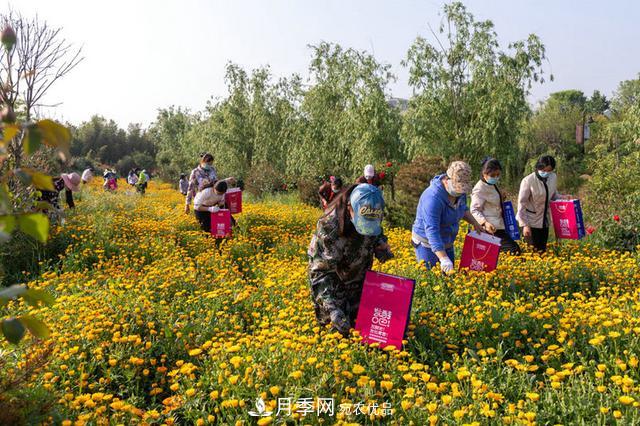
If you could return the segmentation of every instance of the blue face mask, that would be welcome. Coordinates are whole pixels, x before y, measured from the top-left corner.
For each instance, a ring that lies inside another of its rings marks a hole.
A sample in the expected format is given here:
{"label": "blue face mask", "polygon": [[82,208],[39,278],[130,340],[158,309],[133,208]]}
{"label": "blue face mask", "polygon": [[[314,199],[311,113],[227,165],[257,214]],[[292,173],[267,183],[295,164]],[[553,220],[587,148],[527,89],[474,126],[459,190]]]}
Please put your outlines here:
{"label": "blue face mask", "polygon": [[547,178],[549,176],[551,172],[543,171],[540,170],[539,169],[538,174],[541,178]]}
{"label": "blue face mask", "polygon": [[203,170],[204,170],[208,171],[212,169],[212,168],[211,164],[207,163],[206,163],[201,166]]}
{"label": "blue face mask", "polygon": [[486,179],[486,182],[491,185],[496,185],[498,183],[499,179],[499,177],[490,177]]}

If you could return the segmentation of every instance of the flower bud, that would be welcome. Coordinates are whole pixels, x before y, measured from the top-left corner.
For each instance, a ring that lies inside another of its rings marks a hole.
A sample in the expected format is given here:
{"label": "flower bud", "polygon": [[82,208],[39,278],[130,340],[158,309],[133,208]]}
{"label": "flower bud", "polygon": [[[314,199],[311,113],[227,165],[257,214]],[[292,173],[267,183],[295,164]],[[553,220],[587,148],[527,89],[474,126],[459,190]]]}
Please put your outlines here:
{"label": "flower bud", "polygon": [[11,51],[16,42],[17,38],[15,31],[8,25],[2,32],[0,36],[0,40],[3,45],[7,51]]}

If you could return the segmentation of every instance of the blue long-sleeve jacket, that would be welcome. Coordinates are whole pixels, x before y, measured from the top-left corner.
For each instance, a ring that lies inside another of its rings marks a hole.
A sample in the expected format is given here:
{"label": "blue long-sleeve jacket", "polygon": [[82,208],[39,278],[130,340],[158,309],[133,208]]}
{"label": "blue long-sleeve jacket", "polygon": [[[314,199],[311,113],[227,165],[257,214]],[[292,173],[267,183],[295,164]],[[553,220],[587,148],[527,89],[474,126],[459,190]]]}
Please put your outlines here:
{"label": "blue long-sleeve jacket", "polygon": [[434,177],[431,181],[430,185],[421,195],[417,209],[416,218],[412,230],[416,234],[422,239],[427,240],[432,251],[434,252],[443,250],[447,247],[451,247],[457,235],[459,228],[459,222],[467,211],[466,195],[459,197],[454,205],[450,203],[447,192],[442,182],[442,178],[447,175],[444,174]]}

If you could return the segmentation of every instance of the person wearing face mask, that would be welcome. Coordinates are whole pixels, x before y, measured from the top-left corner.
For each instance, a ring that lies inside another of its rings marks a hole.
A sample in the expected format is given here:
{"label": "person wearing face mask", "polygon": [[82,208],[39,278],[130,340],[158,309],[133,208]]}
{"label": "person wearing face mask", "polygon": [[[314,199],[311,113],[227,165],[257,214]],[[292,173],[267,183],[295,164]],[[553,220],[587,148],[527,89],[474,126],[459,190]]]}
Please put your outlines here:
{"label": "person wearing face mask", "polygon": [[355,181],[359,184],[367,183],[375,186],[380,188],[381,182],[380,175],[376,173],[373,165],[369,164],[364,167],[364,174]]}
{"label": "person wearing face mask", "polygon": [[325,213],[319,220],[308,250],[309,265],[308,270],[312,301],[314,305],[316,319],[321,326],[331,325],[332,329],[346,336],[355,324],[366,271],[371,268],[374,256],[382,262],[393,257],[381,226],[384,209],[384,200],[381,192],[377,187],[367,184],[351,185],[329,204]]}
{"label": "person wearing face mask", "polygon": [[527,176],[521,181],[518,198],[518,207],[516,217],[519,224],[523,229],[523,239],[536,250],[540,252],[546,251],[551,221],[551,216],[549,206],[550,201],[570,197],[562,195],[557,192],[557,178],[554,172],[556,161],[552,156],[546,155],[539,158],[535,166],[535,171]]}
{"label": "person wearing face mask", "polygon": [[200,160],[200,164],[194,169],[192,171],[189,178],[189,183],[186,197],[185,208],[185,214],[188,214],[191,202],[197,193],[203,189],[203,182],[213,182],[217,180],[217,174],[215,169],[213,166],[213,156],[209,153],[202,153]]}
{"label": "person wearing face mask", "polygon": [[506,230],[503,215],[503,205],[504,197],[498,186],[498,184],[502,171],[502,167],[499,161],[494,158],[486,158],[482,164],[481,179],[477,182],[472,191],[471,198],[471,205],[470,209],[471,213],[485,231],[497,237],[501,238],[501,251],[505,251],[515,255],[521,254],[521,249],[517,243],[510,237]]}
{"label": "person wearing face mask", "polygon": [[446,174],[436,176],[432,179],[429,187],[425,189],[420,198],[414,223],[412,229],[412,241],[418,262],[423,261],[430,270],[439,262],[441,270],[445,273],[452,273],[454,266],[454,242],[458,233],[460,220],[463,219],[474,226],[475,230],[479,232],[483,231],[482,227],[468,210],[465,195],[471,191],[471,180],[472,172],[470,167],[467,163],[460,161],[454,161],[449,165]]}
{"label": "person wearing face mask", "polygon": [[331,176],[328,182],[324,182],[320,187],[318,193],[319,194],[323,210],[327,208],[328,204],[338,195],[339,195],[343,188],[343,183],[341,178],[337,177]]}
{"label": "person wearing face mask", "polygon": [[209,182],[205,180],[203,184],[202,190],[197,193],[194,198],[194,213],[199,223],[202,230],[206,232],[211,232],[211,213],[215,213],[225,206],[225,194],[228,188],[228,184],[226,180],[220,180],[216,182]]}

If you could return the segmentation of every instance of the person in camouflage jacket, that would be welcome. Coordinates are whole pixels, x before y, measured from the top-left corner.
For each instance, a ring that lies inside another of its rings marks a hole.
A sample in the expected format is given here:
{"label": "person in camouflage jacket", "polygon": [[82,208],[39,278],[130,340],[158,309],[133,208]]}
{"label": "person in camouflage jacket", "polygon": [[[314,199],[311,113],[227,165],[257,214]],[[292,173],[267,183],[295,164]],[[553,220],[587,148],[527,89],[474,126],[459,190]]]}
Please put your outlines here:
{"label": "person in camouflage jacket", "polygon": [[374,255],[381,261],[385,261],[392,256],[380,224],[383,215],[384,203],[380,190],[373,185],[362,184],[350,187],[329,205],[326,214],[319,219],[308,250],[309,262],[308,268],[311,294],[318,323],[323,326],[330,323],[335,330],[346,336],[355,324],[366,271],[371,268]]}

